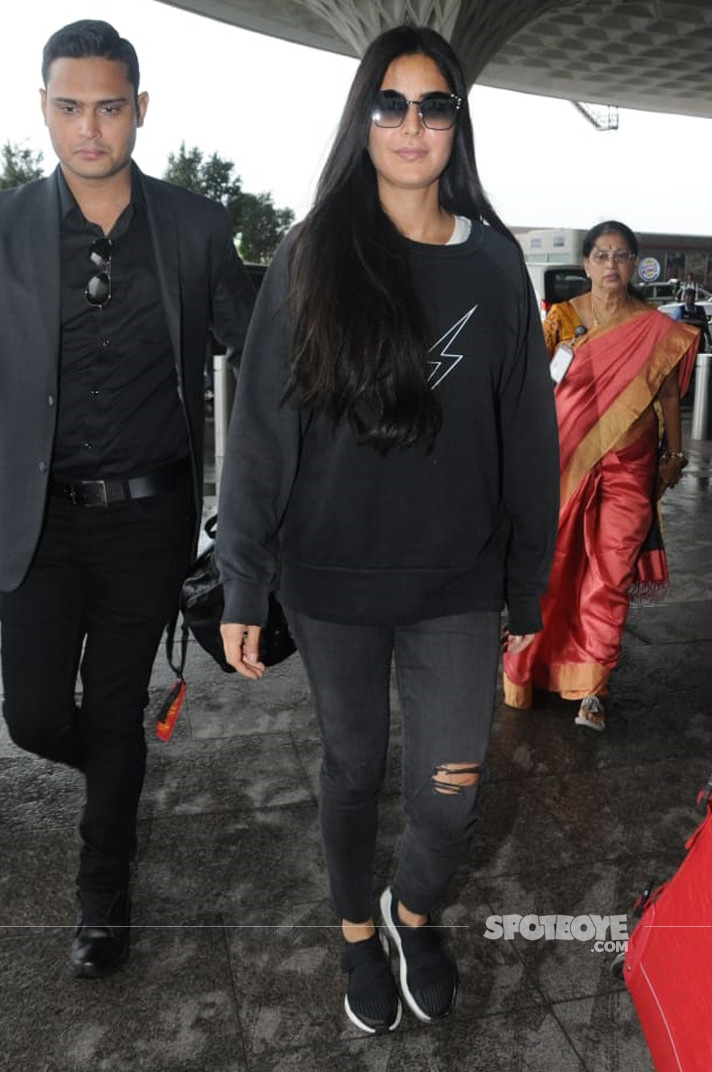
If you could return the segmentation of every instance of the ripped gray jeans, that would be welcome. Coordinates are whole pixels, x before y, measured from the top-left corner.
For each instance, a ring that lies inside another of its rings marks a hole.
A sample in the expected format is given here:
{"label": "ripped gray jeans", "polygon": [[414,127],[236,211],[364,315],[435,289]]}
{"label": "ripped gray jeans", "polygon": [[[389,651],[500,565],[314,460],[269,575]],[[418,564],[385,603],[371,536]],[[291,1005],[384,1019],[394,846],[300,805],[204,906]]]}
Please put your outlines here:
{"label": "ripped gray jeans", "polygon": [[474,612],[426,620],[402,626],[370,626],[330,623],[290,610],[287,616],[308,676],[322,741],[319,817],[332,899],[340,917],[356,923],[368,920],[373,912],[373,868],[376,842],[378,799],[384,776],[390,725],[389,691],[391,664],[394,655],[402,724],[401,778],[405,817],[393,887],[394,896],[411,911],[422,915],[432,910],[464,855],[472,830],[478,782],[482,774],[494,702],[500,642],[500,614],[496,611]]}

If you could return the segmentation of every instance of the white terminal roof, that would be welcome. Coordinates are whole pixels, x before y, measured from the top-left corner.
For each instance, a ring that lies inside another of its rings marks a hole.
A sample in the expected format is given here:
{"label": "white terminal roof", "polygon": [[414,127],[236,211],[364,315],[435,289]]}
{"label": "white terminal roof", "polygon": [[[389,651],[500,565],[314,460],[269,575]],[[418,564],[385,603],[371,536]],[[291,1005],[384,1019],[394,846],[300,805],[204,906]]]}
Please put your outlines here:
{"label": "white terminal roof", "polygon": [[436,28],[452,42],[465,67],[469,82],[518,91],[629,108],[712,117],[712,0],[162,0],[171,5],[264,34],[342,54],[357,56],[380,31],[406,21]]}

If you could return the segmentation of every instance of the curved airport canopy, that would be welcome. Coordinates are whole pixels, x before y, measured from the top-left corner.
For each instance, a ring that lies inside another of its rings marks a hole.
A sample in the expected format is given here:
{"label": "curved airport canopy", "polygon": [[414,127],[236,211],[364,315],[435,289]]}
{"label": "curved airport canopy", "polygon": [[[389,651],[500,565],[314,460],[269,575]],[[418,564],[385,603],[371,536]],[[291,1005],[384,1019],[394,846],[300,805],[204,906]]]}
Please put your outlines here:
{"label": "curved airport canopy", "polygon": [[162,0],[175,6],[253,31],[342,54],[357,56],[380,31],[406,21],[436,28],[453,43],[465,67],[469,82],[517,91],[630,108],[712,117],[712,0]]}

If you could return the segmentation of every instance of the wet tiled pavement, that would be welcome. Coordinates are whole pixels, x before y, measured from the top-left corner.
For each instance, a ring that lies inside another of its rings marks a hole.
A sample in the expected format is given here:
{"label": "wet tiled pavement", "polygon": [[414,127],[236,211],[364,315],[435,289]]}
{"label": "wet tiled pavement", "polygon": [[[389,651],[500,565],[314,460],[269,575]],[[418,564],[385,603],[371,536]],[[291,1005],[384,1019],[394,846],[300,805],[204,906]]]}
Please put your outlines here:
{"label": "wet tiled pavement", "polygon": [[[664,879],[681,859],[685,839],[698,822],[693,799],[712,768],[712,736],[708,687],[712,652],[712,562],[708,548],[712,516],[712,442],[688,443],[691,463],[665,504],[665,527],[673,584],[664,605],[632,610],[609,705],[609,730],[600,736],[573,726],[574,706],[551,698],[533,713],[497,708],[475,840],[442,914],[461,968],[461,995],[449,1022],[428,1028],[406,1015],[394,1035],[366,1039],[343,1015],[339,933],[329,906],[316,824],[317,734],[298,655],[255,684],[219,672],[195,645],[188,654],[188,696],[173,738],[167,745],[150,736],[149,770],[141,808],[131,959],[123,971],[104,981],[75,981],[68,973],[68,951],[74,918],[73,881],[81,784],[74,774],[19,752],[0,729],[0,1071],[5,1072],[453,1072],[651,1072],[652,1067],[627,993],[609,972],[611,955],[593,952],[592,942],[485,939],[486,918],[493,914],[625,914],[650,878]],[[382,809],[376,882],[385,885],[391,874],[399,825],[397,700],[391,759]],[[152,680],[153,708],[172,677],[161,653]]]}

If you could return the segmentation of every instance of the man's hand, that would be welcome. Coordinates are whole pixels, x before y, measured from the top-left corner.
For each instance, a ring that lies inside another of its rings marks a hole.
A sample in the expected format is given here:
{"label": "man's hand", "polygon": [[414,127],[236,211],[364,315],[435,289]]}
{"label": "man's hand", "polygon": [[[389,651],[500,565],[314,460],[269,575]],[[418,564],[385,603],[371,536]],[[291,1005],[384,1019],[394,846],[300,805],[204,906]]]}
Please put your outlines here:
{"label": "man's hand", "polygon": [[260,679],[264,675],[265,667],[259,660],[259,639],[261,632],[261,626],[233,623],[222,623],[220,628],[225,654],[226,661],[242,676],[249,679]]}

